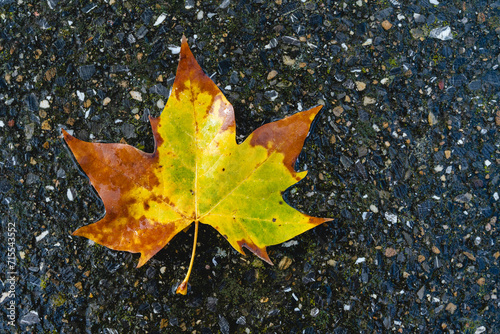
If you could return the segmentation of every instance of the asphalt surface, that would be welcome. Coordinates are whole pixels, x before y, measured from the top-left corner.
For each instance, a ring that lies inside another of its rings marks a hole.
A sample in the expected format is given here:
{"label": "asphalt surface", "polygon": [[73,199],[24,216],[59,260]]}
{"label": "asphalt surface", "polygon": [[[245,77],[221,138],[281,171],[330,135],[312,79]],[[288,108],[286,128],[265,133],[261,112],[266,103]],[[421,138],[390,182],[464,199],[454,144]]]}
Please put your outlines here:
{"label": "asphalt surface", "polygon": [[[0,308],[2,333],[344,333],[496,333],[500,332],[499,276],[500,92],[500,1],[418,1],[240,1],[46,1],[0,0]],[[239,142],[260,125],[320,104],[324,104],[295,167],[309,172],[307,178],[289,189],[284,197],[291,205],[308,214],[334,219],[281,245],[268,248],[273,267],[253,255],[241,256],[213,228],[201,224],[198,251],[187,297],[174,294],[184,276],[191,252],[193,229],[178,235],[143,267],[137,269],[138,254],[113,251],[70,233],[103,217],[104,206],[60,137],[63,127],[79,138],[87,141],[124,142],[151,153],[154,144],[147,116],[158,116],[168,98],[176,70],[181,36],[185,34],[199,63],[234,105]]]}

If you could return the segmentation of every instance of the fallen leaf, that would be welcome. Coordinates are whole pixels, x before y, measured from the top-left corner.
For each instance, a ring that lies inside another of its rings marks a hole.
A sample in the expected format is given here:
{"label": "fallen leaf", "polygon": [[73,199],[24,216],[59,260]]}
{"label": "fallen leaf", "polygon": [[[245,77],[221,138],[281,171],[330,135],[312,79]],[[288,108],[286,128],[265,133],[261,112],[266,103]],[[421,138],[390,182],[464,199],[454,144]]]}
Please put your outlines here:
{"label": "fallen leaf", "polygon": [[89,143],[79,140],[62,130],[65,141],[103,201],[106,213],[100,221],[80,228],[73,233],[115,250],[142,253],[137,266],[143,265],[181,231],[195,223],[193,253],[186,278],[177,289],[178,293],[187,294],[187,284],[192,267],[200,222],[211,226],[221,233],[236,250],[243,254],[246,248],[265,261],[272,264],[266,250],[267,246],[279,244],[331,219],[313,217],[298,211],[286,203],[281,195],[285,190],[305,177],[308,171],[296,172],[294,166],[312,122],[321,106],[297,113],[284,119],[264,125],[257,129],[241,144],[236,143],[233,107],[218,88],[200,68],[183,37],[178,68],[171,94],[160,118],[150,118],[155,142],[154,153],[146,153],[126,144]]}

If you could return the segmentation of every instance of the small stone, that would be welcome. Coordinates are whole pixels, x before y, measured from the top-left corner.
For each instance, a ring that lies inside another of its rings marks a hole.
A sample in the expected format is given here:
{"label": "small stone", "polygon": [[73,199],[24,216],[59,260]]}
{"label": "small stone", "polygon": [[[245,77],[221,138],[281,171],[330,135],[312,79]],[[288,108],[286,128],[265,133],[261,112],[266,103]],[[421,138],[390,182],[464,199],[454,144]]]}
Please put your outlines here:
{"label": "small stone", "polygon": [[370,210],[371,211],[374,213],[378,213],[379,212],[378,208],[374,205],[373,204],[369,206]]}
{"label": "small stone", "polygon": [[436,254],[440,254],[440,251],[436,246],[432,246],[432,252]]}
{"label": "small stone", "polygon": [[46,231],[43,231],[40,235],[36,236],[36,242],[38,242],[45,238],[48,234],[49,233],[46,229]]}
{"label": "small stone", "polygon": [[267,78],[267,80],[270,80],[274,78],[279,73],[275,70],[273,70],[269,72]]}
{"label": "small stone", "polygon": [[483,24],[486,20],[486,17],[484,13],[480,12],[481,13],[478,13],[477,17],[477,21],[479,24]]}
{"label": "small stone", "polygon": [[35,94],[33,93],[32,93],[26,98],[25,102],[29,111],[35,112],[39,110],[39,103],[37,98]]}
{"label": "small stone", "polygon": [[44,120],[46,121],[42,122],[41,126],[42,130],[51,130],[51,126],[48,120]]}
{"label": "small stone", "polygon": [[485,279],[486,278],[482,277],[477,280],[477,284],[481,286],[485,284]]}
{"label": "small stone", "polygon": [[72,193],[71,189],[68,188],[67,191],[67,197],[69,201],[73,201],[74,199],[73,193]]}
{"label": "small stone", "polygon": [[391,29],[393,25],[387,20],[384,20],[381,24],[384,29],[387,30]]}
{"label": "small stone", "polygon": [[463,252],[463,253],[466,257],[472,261],[476,261],[476,259],[474,255],[468,252]]}
{"label": "small stone", "polygon": [[452,40],[453,38],[453,34],[452,36],[451,28],[448,26],[444,26],[446,27],[442,27],[436,28],[430,31],[429,36],[429,37],[439,39],[444,41],[447,40]]}
{"label": "small stone", "polygon": [[385,256],[388,257],[392,257],[396,255],[397,255],[397,251],[393,248],[389,247],[390,248],[386,248],[385,252]]}
{"label": "small stone", "polygon": [[133,99],[138,101],[142,101],[142,96],[140,92],[136,91],[130,91],[130,94]]}
{"label": "small stone", "polygon": [[480,237],[476,237],[474,240],[474,244],[477,246],[479,246],[481,242],[481,238]]}
{"label": "small stone", "polygon": [[25,135],[27,140],[30,140],[33,136],[35,128],[35,123],[28,123],[30,124],[26,124],[25,129]]}
{"label": "small stone", "polygon": [[278,93],[274,90],[270,90],[272,91],[268,91],[264,92],[264,96],[271,101],[273,101],[278,97]]}
{"label": "small stone", "polygon": [[422,255],[418,255],[417,259],[419,263],[420,263],[424,262],[426,258],[424,258],[426,257]]}
{"label": "small stone", "polygon": [[336,117],[340,117],[343,112],[344,112],[344,108],[341,106],[337,106],[332,110],[334,114]]}
{"label": "small stone", "polygon": [[42,100],[40,103],[39,107],[43,109],[46,109],[50,107],[49,101],[47,100]]}
{"label": "small stone", "polygon": [[228,7],[230,3],[230,0],[223,0],[221,4],[220,3],[219,8],[224,9]]}
{"label": "small stone", "polygon": [[464,193],[466,194],[462,194],[455,197],[454,200],[459,203],[466,203],[470,202],[472,198],[472,194],[468,193]]}
{"label": "small stone", "polygon": [[396,224],[398,220],[398,216],[395,214],[387,212],[386,211],[384,215],[387,220],[393,224]]}
{"label": "small stone", "polygon": [[450,312],[452,314],[456,311],[457,307],[456,305],[450,302],[446,307],[446,311]]}
{"label": "small stone", "polygon": [[282,270],[286,270],[292,263],[293,261],[289,257],[285,256],[280,260],[280,261],[278,265],[278,269]]}
{"label": "small stone", "polygon": [[165,106],[165,104],[163,100],[161,99],[159,99],[156,104],[159,109],[163,110],[163,109]]}
{"label": "small stone", "polygon": [[145,26],[142,26],[137,30],[136,35],[137,39],[142,39],[147,34],[148,30]]}
{"label": "small stone", "polygon": [[356,81],[356,83],[355,81],[356,87],[358,91],[362,91],[365,90],[366,86],[366,84],[365,83],[360,81]]}
{"label": "small stone", "polygon": [[424,31],[422,29],[416,28],[414,28],[410,30],[411,36],[412,34],[413,39],[418,39],[423,40],[425,35]]}
{"label": "small stone", "polygon": [[50,81],[54,78],[57,73],[57,69],[54,67],[46,71],[45,75],[45,79],[46,81]]}
{"label": "small stone", "polygon": [[25,315],[20,319],[19,323],[22,325],[33,325],[39,323],[40,321],[38,314],[36,311],[31,311]]}
{"label": "small stone", "polygon": [[435,125],[436,123],[437,125],[437,119],[435,115],[431,112],[429,110],[428,117],[428,121],[431,126]]}
{"label": "small stone", "polygon": [[87,99],[84,103],[84,105],[83,103],[84,108],[89,108],[91,104],[91,100],[89,99]]}
{"label": "small stone", "polygon": [[272,38],[266,46],[265,44],[265,49],[269,49],[274,48],[278,45],[278,40],[276,38]]}
{"label": "small stone", "polygon": [[170,91],[169,93],[169,91],[166,87],[161,84],[157,84],[155,85],[149,89],[149,93],[159,94],[160,95],[168,99]]}
{"label": "small stone", "polygon": [[219,314],[219,322],[218,320],[220,330],[222,334],[229,334],[230,332],[230,328],[229,323],[224,316],[223,316]]}
{"label": "small stone", "polygon": [[484,326],[481,326],[477,327],[474,333],[475,334],[481,334],[486,332],[486,327]]}
{"label": "small stone", "polygon": [[446,159],[449,159],[451,155],[451,151],[450,150],[446,150],[444,151]]}
{"label": "small stone", "polygon": [[81,92],[77,90],[76,94],[77,94],[78,99],[83,102],[85,97],[85,93]]}
{"label": "small stone", "polygon": [[417,293],[417,297],[421,300],[423,299],[425,291],[425,286],[422,286]]}
{"label": "small stone", "polygon": [[338,262],[332,259],[329,259],[327,262],[328,265],[331,266],[335,266],[337,263]]}
{"label": "small stone", "polygon": [[168,14],[162,13],[156,20],[154,24],[154,26],[158,26],[159,25],[166,19],[167,15]]}
{"label": "small stone", "polygon": [[314,308],[310,311],[310,315],[313,317],[316,317],[319,313],[320,312],[318,308]]}
{"label": "small stone", "polygon": [[301,41],[293,37],[289,36],[284,36],[283,35],[282,40],[285,44],[288,44],[296,46],[300,46]]}
{"label": "small stone", "polygon": [[376,102],[375,98],[370,97],[366,96],[365,96],[363,100],[363,105],[365,106],[376,103]]}
{"label": "small stone", "polygon": [[367,46],[372,44],[373,42],[374,41],[370,38],[366,40],[362,45],[363,46]]}
{"label": "small stone", "polygon": [[170,45],[166,47],[171,51],[172,54],[179,54],[181,50],[181,47],[173,45]]}
{"label": "small stone", "polygon": [[290,66],[294,65],[296,61],[294,61],[296,60],[291,58],[287,55],[285,55],[284,57],[283,55],[283,60],[284,64]]}
{"label": "small stone", "polygon": [[82,80],[89,80],[95,73],[96,72],[95,65],[83,65],[85,66],[80,66],[77,71]]}
{"label": "small stone", "polygon": [[103,105],[106,106],[111,102],[111,99],[108,97],[106,97],[103,101]]}

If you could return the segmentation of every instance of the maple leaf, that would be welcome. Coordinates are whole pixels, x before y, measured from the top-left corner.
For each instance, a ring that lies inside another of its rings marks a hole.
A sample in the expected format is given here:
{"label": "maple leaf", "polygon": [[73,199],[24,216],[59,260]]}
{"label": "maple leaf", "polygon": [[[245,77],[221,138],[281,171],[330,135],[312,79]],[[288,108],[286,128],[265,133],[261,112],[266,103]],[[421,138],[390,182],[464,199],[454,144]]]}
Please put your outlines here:
{"label": "maple leaf", "polygon": [[187,275],[177,289],[178,293],[186,294],[195,252],[199,222],[210,225],[222,234],[236,250],[243,254],[245,248],[272,265],[265,246],[279,244],[331,219],[313,217],[298,211],[284,201],[282,194],[287,188],[304,178],[308,172],[295,172],[294,166],[315,115],[320,111],[320,106],[262,126],[249,135],[243,143],[237,145],[233,107],[218,88],[199,66],[183,37],[178,68],[171,94],[160,117],[150,119],[155,142],[154,153],[146,153],[126,144],[91,143],[79,140],[62,130],[64,139],[78,162],[103,201],[106,215],[97,222],[80,228],[73,233],[115,250],[141,253],[137,267],[142,266],[177,234],[195,222],[193,253]]}

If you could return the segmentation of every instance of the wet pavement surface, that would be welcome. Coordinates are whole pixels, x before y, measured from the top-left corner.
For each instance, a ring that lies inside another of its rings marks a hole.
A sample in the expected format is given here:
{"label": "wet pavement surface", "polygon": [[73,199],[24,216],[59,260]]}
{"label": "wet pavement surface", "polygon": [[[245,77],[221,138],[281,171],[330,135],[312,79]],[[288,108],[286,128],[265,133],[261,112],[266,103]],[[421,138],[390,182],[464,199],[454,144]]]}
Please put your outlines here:
{"label": "wet pavement surface", "polygon": [[[0,308],[2,333],[334,333],[496,333],[500,332],[499,269],[500,57],[500,1],[344,1],[176,1],[42,1],[0,0]],[[103,205],[60,137],[60,128],[70,129],[77,138],[91,141],[124,142],[151,153],[154,145],[147,115],[159,115],[169,95],[177,65],[181,35],[185,34],[202,69],[215,81],[235,108],[238,136],[240,142],[260,125],[319,104],[324,105],[297,163],[297,169],[310,171],[307,178],[286,192],[287,201],[305,213],[335,219],[283,244],[267,248],[274,267],[249,254],[241,257],[213,228],[201,225],[198,251],[188,296],[175,295],[175,288],[184,277],[192,246],[193,229],[179,235],[143,267],[135,269],[139,255],[114,251],[70,234],[79,227],[97,221],[104,213]]]}

